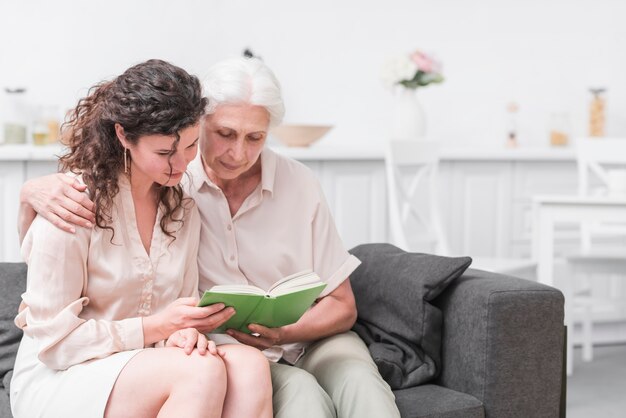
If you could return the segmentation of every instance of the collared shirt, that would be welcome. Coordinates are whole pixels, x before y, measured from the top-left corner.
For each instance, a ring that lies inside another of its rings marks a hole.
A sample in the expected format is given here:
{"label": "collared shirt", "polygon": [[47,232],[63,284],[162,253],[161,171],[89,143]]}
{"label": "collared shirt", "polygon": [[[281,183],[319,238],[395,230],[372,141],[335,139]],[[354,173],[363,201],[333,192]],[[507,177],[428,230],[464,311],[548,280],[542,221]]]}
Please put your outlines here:
{"label": "collared shirt", "polygon": [[24,329],[25,334],[37,340],[40,347],[39,359],[52,368],[63,369],[90,359],[105,357],[116,352],[144,348],[142,317],[161,311],[179,297],[196,296],[198,286],[197,257],[200,221],[197,209],[190,200],[181,225],[171,224],[176,239],[172,241],[160,228],[160,220],[163,214],[159,206],[149,253],[145,250],[138,231],[130,184],[124,175],[119,178],[119,191],[113,199],[110,225],[114,230],[99,228],[76,228],[76,235],[58,229],[38,214],[26,235],[21,248],[22,254],[28,265],[27,291],[23,294],[23,308],[15,319],[16,326]]}
{"label": "collared shirt", "polygon": [[[206,290],[214,285],[231,284],[250,284],[266,290],[279,280],[289,275],[308,269],[315,271],[327,285],[321,296],[325,296],[337,288],[356,268],[361,262],[347,252],[339,236],[319,183],[312,171],[302,164],[266,148],[261,152],[262,178],[260,184],[245,200],[235,215],[231,216],[227,200],[221,189],[210,180],[204,170],[200,154],[189,166],[190,179],[186,184],[189,195],[194,198],[200,213],[201,223],[200,246],[198,258],[200,291]],[[303,352],[305,345],[299,343],[274,347],[264,352],[271,361],[277,361],[282,357],[293,364]]]}

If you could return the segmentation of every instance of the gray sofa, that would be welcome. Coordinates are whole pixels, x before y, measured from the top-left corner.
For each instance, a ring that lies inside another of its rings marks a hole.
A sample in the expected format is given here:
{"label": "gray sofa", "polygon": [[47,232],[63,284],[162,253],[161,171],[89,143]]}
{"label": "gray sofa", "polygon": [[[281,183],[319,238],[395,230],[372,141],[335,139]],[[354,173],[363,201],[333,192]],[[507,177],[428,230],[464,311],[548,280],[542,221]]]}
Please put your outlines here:
{"label": "gray sofa", "polygon": [[404,418],[428,417],[433,418],[531,418],[564,416],[565,390],[563,368],[564,327],[563,322],[564,299],[560,291],[531,281],[469,268],[461,277],[453,282],[434,303],[442,310],[444,319],[440,374],[432,383],[396,392],[396,401]]}
{"label": "gray sofa", "polygon": [[[563,296],[558,290],[521,279],[469,269],[460,278],[455,280],[432,303],[443,311],[441,371],[436,379],[426,384],[395,391],[397,403],[404,418],[471,418],[475,417],[504,418],[557,417],[562,414],[563,352]],[[19,335],[11,324],[25,286],[25,268],[23,264],[0,263],[0,417],[11,417],[8,393],[12,366],[19,341]]]}

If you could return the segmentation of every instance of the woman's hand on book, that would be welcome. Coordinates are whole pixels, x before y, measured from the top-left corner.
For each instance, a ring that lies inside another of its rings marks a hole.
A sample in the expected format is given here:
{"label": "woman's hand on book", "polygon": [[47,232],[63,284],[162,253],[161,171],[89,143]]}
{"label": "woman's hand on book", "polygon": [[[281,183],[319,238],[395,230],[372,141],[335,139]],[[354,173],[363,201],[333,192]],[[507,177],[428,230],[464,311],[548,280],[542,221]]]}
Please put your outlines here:
{"label": "woman's hand on book", "polygon": [[248,329],[254,334],[248,334],[231,329],[227,330],[227,334],[238,340],[240,342],[244,344],[249,345],[262,350],[275,346],[283,344],[283,327],[273,328],[269,328],[256,324],[249,324]]}
{"label": "woman's hand on book", "polygon": [[[180,298],[171,303],[163,310],[155,314],[143,317],[144,343],[149,344],[166,339],[179,330],[187,328],[194,328],[203,334],[211,331],[235,313],[232,308],[225,308],[223,304],[219,303],[203,307],[197,307],[198,299],[193,297]],[[227,317],[221,322],[219,322],[223,317]]]}
{"label": "woman's hand on book", "polygon": [[203,334],[198,331],[194,328],[186,328],[174,332],[167,340],[165,346],[168,347],[175,347],[182,348],[187,355],[191,354],[193,350],[197,347],[199,354],[204,355],[208,352],[213,355],[218,355],[218,351],[214,342],[210,340]]}

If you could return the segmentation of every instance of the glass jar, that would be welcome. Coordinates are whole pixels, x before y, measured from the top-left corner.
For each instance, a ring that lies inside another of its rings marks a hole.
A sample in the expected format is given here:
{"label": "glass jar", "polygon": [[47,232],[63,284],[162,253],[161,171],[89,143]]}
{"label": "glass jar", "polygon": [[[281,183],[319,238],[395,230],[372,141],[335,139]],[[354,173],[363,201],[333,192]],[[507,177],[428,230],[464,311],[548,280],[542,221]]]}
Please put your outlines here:
{"label": "glass jar", "polygon": [[26,144],[28,120],[28,115],[26,101],[26,89],[22,88],[5,88],[2,103],[3,113],[2,117],[3,123],[2,127],[4,142],[8,144]]}
{"label": "glass jar", "polygon": [[554,112],[550,115],[549,138],[551,146],[567,146],[569,141],[570,131],[570,125],[569,114],[566,112]]}
{"label": "glass jar", "polygon": [[605,134],[605,99],[603,95],[606,89],[602,88],[591,88],[590,90],[593,96],[590,104],[589,113],[589,135],[592,137],[603,137]]}
{"label": "glass jar", "polygon": [[54,106],[39,106],[36,111],[32,129],[33,141],[34,145],[45,145],[57,142],[59,138],[59,129],[60,131],[58,112],[58,108]]}

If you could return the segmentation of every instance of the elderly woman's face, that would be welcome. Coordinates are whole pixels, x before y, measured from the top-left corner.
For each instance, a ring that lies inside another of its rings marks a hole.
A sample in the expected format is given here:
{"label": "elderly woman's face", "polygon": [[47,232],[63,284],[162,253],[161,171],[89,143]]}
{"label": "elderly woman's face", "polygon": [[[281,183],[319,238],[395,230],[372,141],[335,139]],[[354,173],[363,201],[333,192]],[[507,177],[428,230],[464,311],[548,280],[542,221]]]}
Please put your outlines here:
{"label": "elderly woman's face", "polygon": [[223,180],[230,180],[235,179],[250,169],[258,159],[265,143],[269,124],[269,114],[264,107],[247,104],[224,104],[218,106],[213,114],[205,116],[202,121],[200,147],[204,161],[217,177]]}

